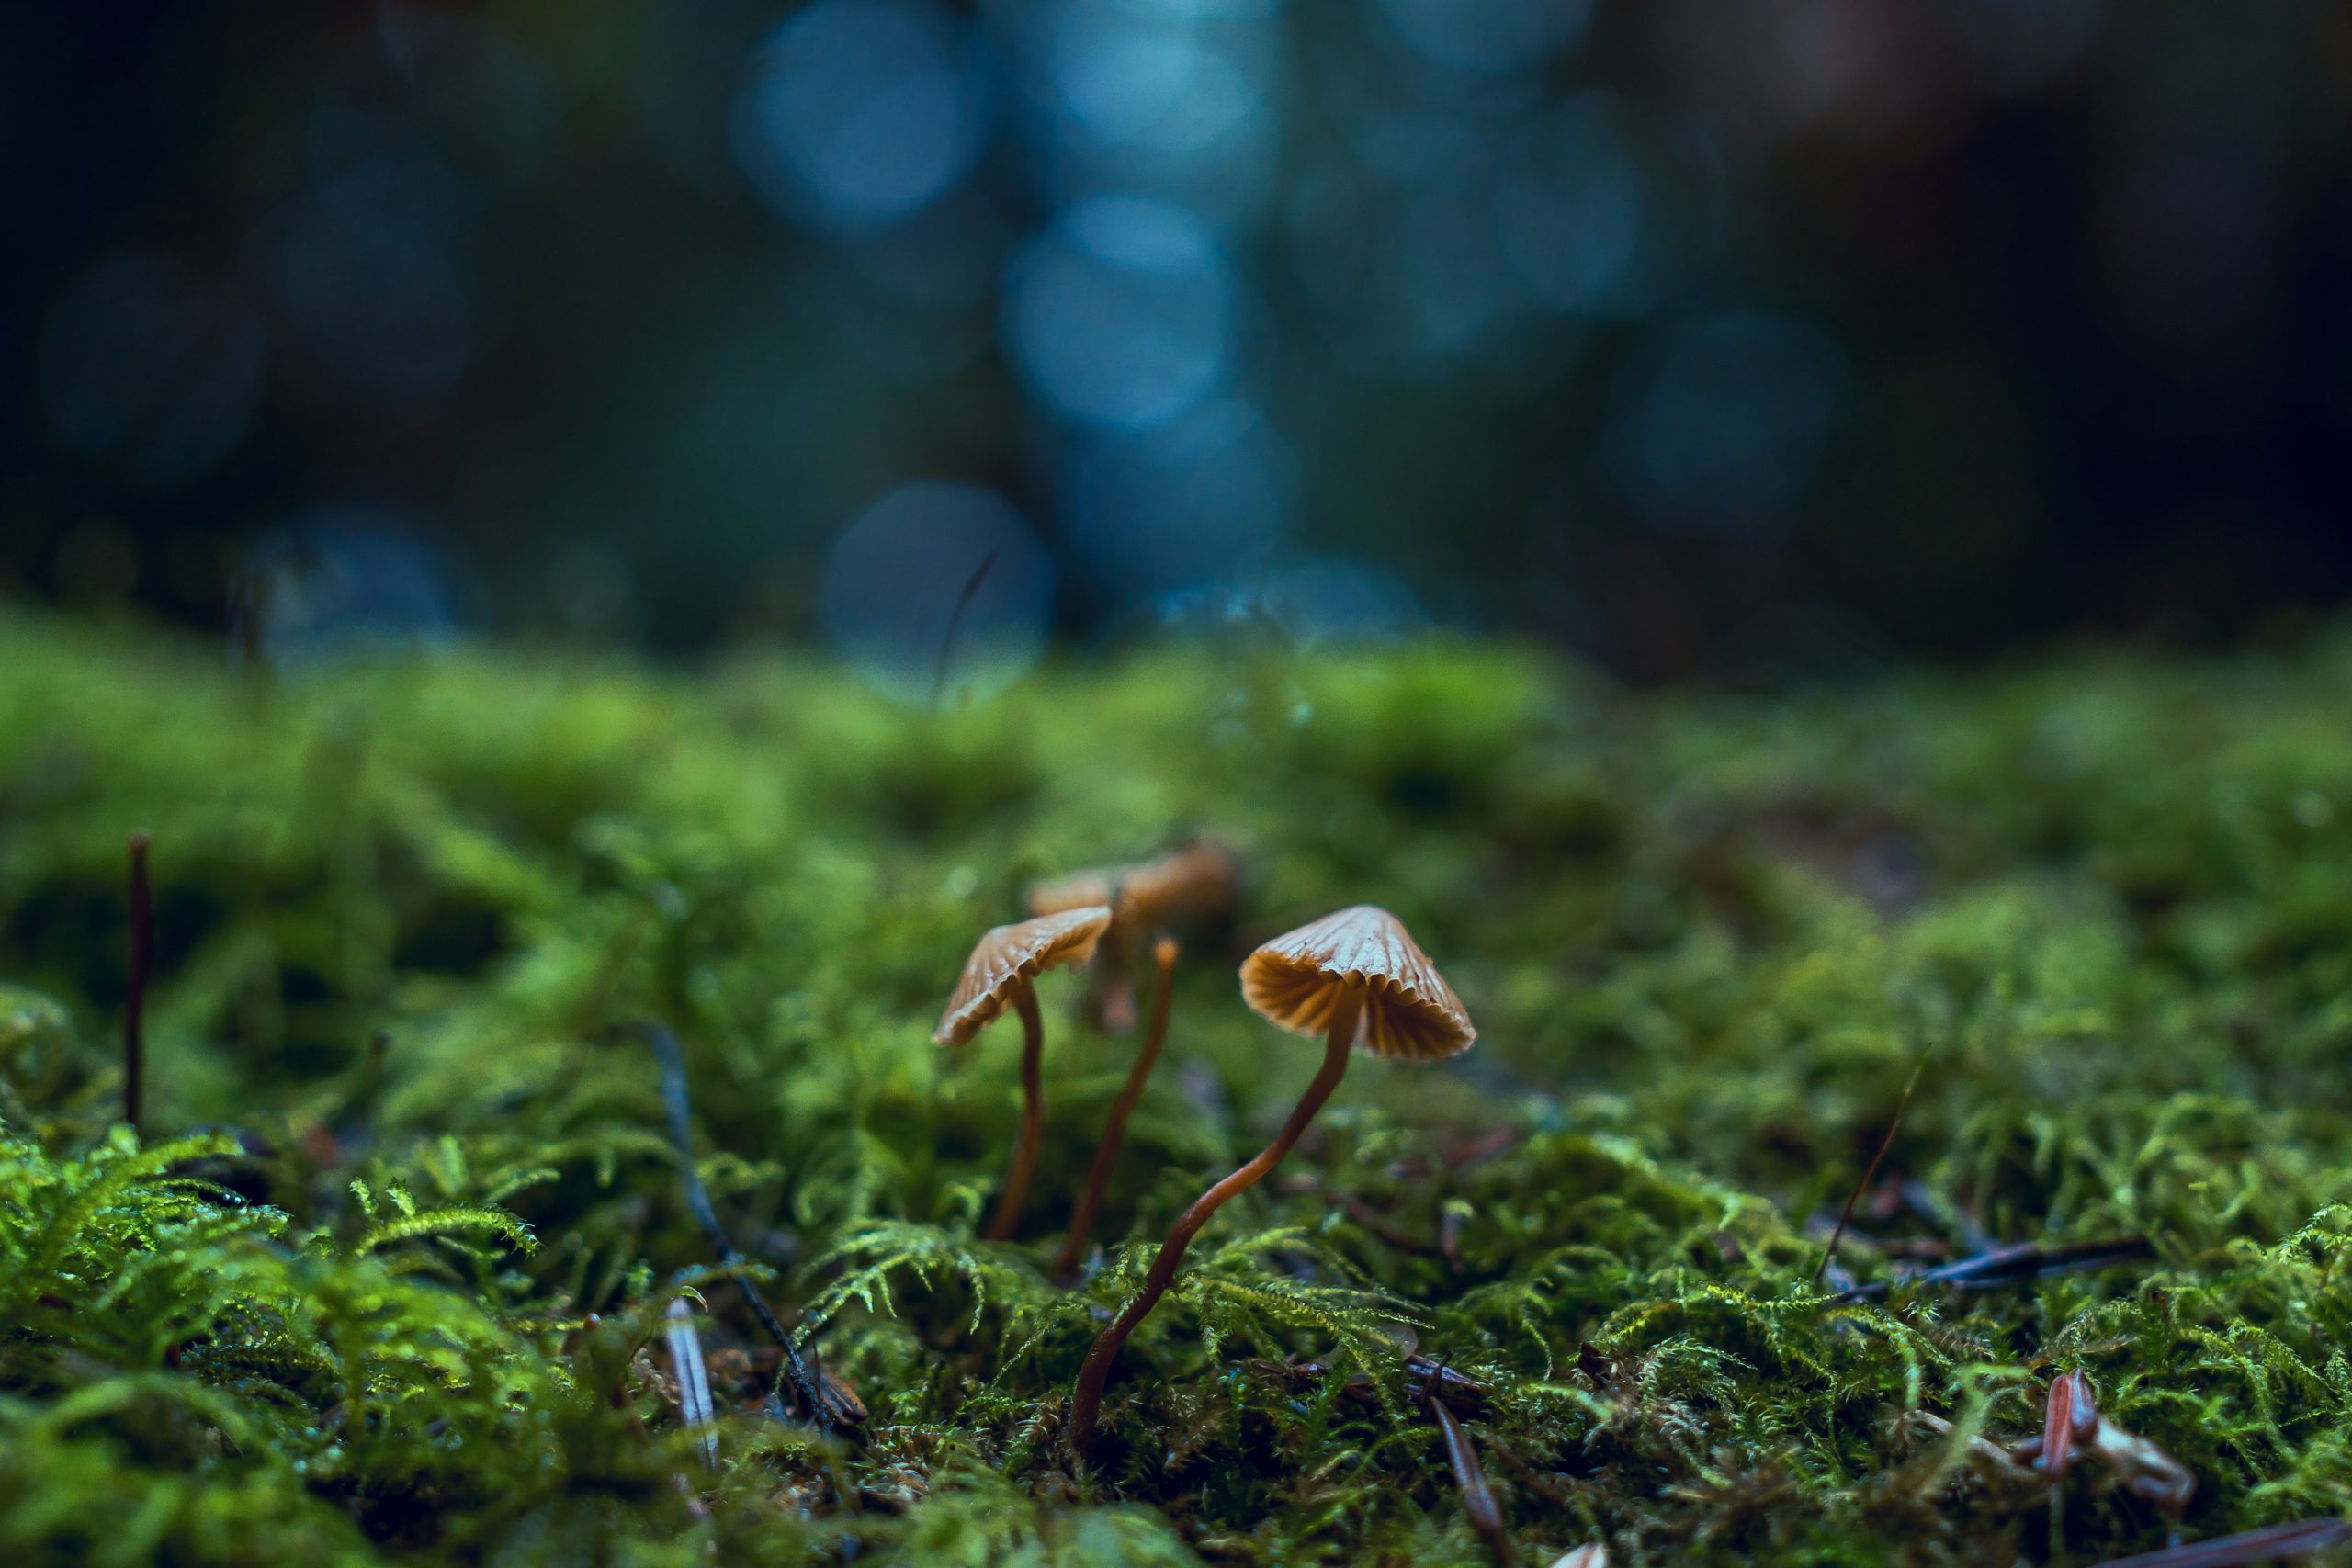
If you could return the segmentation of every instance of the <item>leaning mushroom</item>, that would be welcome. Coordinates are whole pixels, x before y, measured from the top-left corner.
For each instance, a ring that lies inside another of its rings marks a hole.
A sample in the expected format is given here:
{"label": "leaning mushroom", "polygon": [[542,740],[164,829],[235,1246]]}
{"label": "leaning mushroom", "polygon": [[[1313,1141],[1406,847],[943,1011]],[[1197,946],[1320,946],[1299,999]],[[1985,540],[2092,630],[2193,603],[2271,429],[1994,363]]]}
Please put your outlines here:
{"label": "leaning mushroom", "polygon": [[1204,1192],[1176,1220],[1136,1296],[1090,1348],[1076,1384],[1069,1429],[1074,1449],[1087,1452],[1097,1436],[1101,1393],[1121,1348],[1171,1282],[1192,1239],[1223,1203],[1260,1180],[1279,1164],[1341,1080],[1353,1045],[1392,1059],[1434,1061],[1458,1054],[1475,1043],[1476,1031],[1459,1001],[1401,922],[1385,909],[1360,904],[1273,939],[1251,953],[1239,971],[1244,999],[1260,1014],[1290,1032],[1325,1039],[1325,1060],[1286,1122],[1261,1153]]}
{"label": "leaning mushroom", "polygon": [[1023,1204],[1042,1140],[1044,1112],[1041,1069],[1043,1028],[1033,983],[1036,976],[1054,965],[1085,964],[1112,919],[1111,908],[1095,905],[988,931],[975,947],[933,1039],[941,1045],[963,1046],[1010,1006],[1018,1010],[1023,1023],[1024,1043],[1021,1072],[1024,1105],[1012,1164],[996,1208],[982,1235],[989,1240],[1009,1238]]}
{"label": "leaning mushroom", "polygon": [[1212,919],[1230,908],[1239,874],[1239,858],[1227,846],[1204,837],[1149,861],[1106,869],[1090,870],[1032,885],[1026,897],[1032,914],[1042,916],[1080,907],[1108,904],[1114,910],[1113,922],[1102,942],[1088,1001],[1096,1023],[1108,1032],[1125,1032],[1136,1021],[1132,970],[1136,955],[1144,943],[1171,926]]}

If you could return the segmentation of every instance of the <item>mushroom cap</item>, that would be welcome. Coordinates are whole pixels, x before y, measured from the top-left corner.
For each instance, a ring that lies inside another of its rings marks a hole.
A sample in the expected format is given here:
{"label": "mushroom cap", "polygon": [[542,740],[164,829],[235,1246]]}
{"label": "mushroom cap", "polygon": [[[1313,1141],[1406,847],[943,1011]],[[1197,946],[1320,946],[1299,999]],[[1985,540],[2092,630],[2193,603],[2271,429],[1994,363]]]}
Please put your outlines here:
{"label": "mushroom cap", "polygon": [[1086,963],[1112,919],[1111,908],[1098,905],[1069,909],[1018,923],[995,927],[984,933],[969,957],[933,1039],[942,1045],[962,1045],[1000,1015],[1013,999],[1018,987],[1049,967]]}
{"label": "mushroom cap", "polygon": [[1240,971],[1243,998],[1253,1010],[1283,1029],[1310,1037],[1323,1034],[1339,997],[1352,990],[1363,998],[1363,1010],[1354,1045],[1382,1057],[1426,1061],[1446,1058],[1470,1048],[1476,1036],[1470,1018],[1434,965],[1396,917],[1374,906],[1358,904],[1269,941],[1247,957]]}
{"label": "mushroom cap", "polygon": [[1092,907],[1109,907],[1114,899],[1117,873],[1113,871],[1089,870],[1031,884],[1025,897],[1032,915],[1045,917]]}
{"label": "mushroom cap", "polygon": [[1112,905],[1121,930],[1142,932],[1177,916],[1214,914],[1230,905],[1239,873],[1239,859],[1232,850],[1212,840],[1201,838],[1147,862],[1083,871],[1031,884],[1025,897],[1032,914],[1046,915],[1091,905]]}
{"label": "mushroom cap", "polygon": [[1127,867],[1117,879],[1115,902],[1120,921],[1130,928],[1150,928],[1178,915],[1210,915],[1230,905],[1239,869],[1238,857],[1227,847],[1202,839],[1146,863]]}

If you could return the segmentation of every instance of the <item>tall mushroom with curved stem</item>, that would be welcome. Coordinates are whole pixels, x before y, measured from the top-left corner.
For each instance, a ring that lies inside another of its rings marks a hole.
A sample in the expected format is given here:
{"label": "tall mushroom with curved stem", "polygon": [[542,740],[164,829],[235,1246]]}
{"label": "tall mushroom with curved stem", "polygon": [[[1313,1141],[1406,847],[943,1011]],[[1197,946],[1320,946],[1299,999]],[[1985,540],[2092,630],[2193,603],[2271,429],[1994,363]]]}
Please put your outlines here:
{"label": "tall mushroom with curved stem", "polygon": [[1053,1278],[1066,1283],[1076,1276],[1123,1140],[1125,1124],[1138,1101],[1165,1041],[1172,997],[1172,974],[1179,946],[1172,938],[1161,937],[1153,949],[1159,979],[1149,1030],[1110,1113],[1083,1191],[1053,1268]]}
{"label": "tall mushroom with curved stem", "polygon": [[933,1038],[936,1043],[961,1047],[1011,1006],[1018,1011],[1023,1023],[1024,1043],[1021,1071],[1024,1104],[1012,1163],[995,1211],[981,1235],[988,1240],[1009,1238],[1024,1202],[1042,1140],[1044,1111],[1041,1067],[1043,1026],[1032,983],[1039,973],[1060,964],[1081,964],[1091,957],[1113,914],[1107,906],[1075,908],[1020,923],[992,928],[976,944]]}
{"label": "tall mushroom with curved stem", "polygon": [[1285,1123],[1259,1155],[1208,1190],[1178,1217],[1135,1297],[1089,1349],[1075,1388],[1068,1434],[1075,1450],[1087,1453],[1098,1437],[1101,1393],[1122,1347],[1170,1285],[1191,1242],[1220,1206],[1269,1174],[1292,1148],[1344,1076],[1351,1046],[1391,1059],[1435,1061],[1466,1051],[1476,1038],[1472,1021],[1436,968],[1396,916],[1374,906],[1359,904],[1267,942],[1246,959],[1239,972],[1244,1000],[1255,1010],[1283,1029],[1325,1040],[1324,1062]]}

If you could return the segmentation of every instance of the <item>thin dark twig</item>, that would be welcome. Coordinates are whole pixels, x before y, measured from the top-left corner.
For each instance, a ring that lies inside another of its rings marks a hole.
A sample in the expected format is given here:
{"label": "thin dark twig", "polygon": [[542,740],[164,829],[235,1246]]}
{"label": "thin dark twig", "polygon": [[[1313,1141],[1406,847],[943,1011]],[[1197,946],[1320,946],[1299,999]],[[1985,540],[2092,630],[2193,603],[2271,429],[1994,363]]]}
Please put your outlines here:
{"label": "thin dark twig", "polygon": [[956,638],[966,613],[995,563],[998,552],[992,548],[985,554],[973,572],[960,590],[943,634],[935,668],[930,705],[933,712],[938,712],[944,702]]}
{"label": "thin dark twig", "polygon": [[1917,1277],[1920,1283],[1951,1283],[1962,1288],[1983,1288],[2057,1274],[2090,1269],[2153,1256],[2154,1247],[2147,1237],[2138,1235],[2048,1247],[2031,1243],[2000,1247],[1925,1271]]}
{"label": "thin dark twig", "polygon": [[1422,1406],[1441,1431],[1467,1518],[1487,1543],[1502,1568],[1510,1568],[1516,1560],[1502,1514],[1487,1480],[1474,1443],[1436,1390],[1443,1371],[1442,1362],[1436,1371],[1425,1380],[1421,1398]]}
{"label": "thin dark twig", "polygon": [[[691,1095],[683,1051],[674,1034],[660,1023],[648,1021],[640,1025],[642,1034],[658,1059],[670,1135],[677,1154],[687,1206],[724,1266],[736,1267],[745,1261],[718,1219],[697,1169],[693,1151]],[[738,1273],[733,1281],[756,1317],[783,1350],[791,1380],[801,1395],[805,1409],[825,1433],[833,1428],[814,1346],[806,1359],[777,1315],[748,1279]]]}
{"label": "thin dark twig", "polygon": [[143,1002],[152,969],[153,925],[148,857],[152,835],[141,829],[131,834],[129,840],[130,948],[123,1031],[124,1077],[122,1114],[135,1134],[141,1129],[144,1077],[143,1027]]}
{"label": "thin dark twig", "polygon": [[1849,1225],[1856,1204],[1873,1179],[1899,1131],[1905,1111],[1933,1047],[1931,1043],[1921,1054],[1903,1090],[1886,1133],[1847,1200],[1811,1282],[1816,1287],[1835,1257],[1837,1247]]}
{"label": "thin dark twig", "polygon": [[[2033,1242],[2004,1246],[1913,1275],[1904,1283],[1949,1285],[1962,1289],[1982,1289],[2060,1274],[2089,1270],[2154,1256],[2154,1247],[2144,1235],[2047,1247]],[[1849,1288],[1826,1299],[1838,1303],[1883,1297],[1892,1287],[1888,1280],[1877,1280]]]}
{"label": "thin dark twig", "polygon": [[2099,1568],[2232,1568],[2315,1552],[2352,1540],[2352,1527],[2341,1518],[2324,1517],[2276,1526],[2109,1561]]}

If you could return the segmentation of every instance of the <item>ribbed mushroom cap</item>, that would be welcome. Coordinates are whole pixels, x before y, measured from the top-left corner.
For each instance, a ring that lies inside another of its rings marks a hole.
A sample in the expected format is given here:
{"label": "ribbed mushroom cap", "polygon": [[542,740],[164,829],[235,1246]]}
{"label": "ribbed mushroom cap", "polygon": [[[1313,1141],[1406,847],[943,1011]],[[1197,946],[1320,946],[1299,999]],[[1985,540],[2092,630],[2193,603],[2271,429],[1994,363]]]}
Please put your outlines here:
{"label": "ribbed mushroom cap", "polygon": [[1266,942],[1246,958],[1240,972],[1243,997],[1251,1008],[1279,1026],[1303,1035],[1320,1036],[1328,1026],[1333,1006],[1344,992],[1354,991],[1363,997],[1363,1015],[1354,1043],[1374,1055],[1394,1059],[1437,1060],[1461,1053],[1476,1041],[1476,1030],[1458,999],[1399,919],[1383,908],[1361,904],[1329,915]]}
{"label": "ribbed mushroom cap", "polygon": [[1003,1011],[1012,1000],[1016,986],[1056,965],[1085,964],[1112,919],[1110,908],[1099,905],[1065,910],[1019,923],[992,928],[977,942],[933,1039],[941,1045],[962,1045]]}

